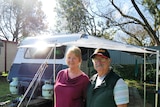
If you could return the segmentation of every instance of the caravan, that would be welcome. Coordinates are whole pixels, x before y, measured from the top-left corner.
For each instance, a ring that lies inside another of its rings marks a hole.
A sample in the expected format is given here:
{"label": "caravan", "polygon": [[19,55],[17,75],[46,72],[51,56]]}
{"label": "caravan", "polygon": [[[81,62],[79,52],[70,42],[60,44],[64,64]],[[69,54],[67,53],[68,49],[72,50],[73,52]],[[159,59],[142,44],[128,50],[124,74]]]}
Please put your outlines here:
{"label": "caravan", "polygon": [[[8,75],[8,80],[10,83],[10,90],[12,94],[17,94],[25,96],[25,98],[36,99],[38,98],[43,99],[52,99],[51,96],[53,95],[49,95],[45,96],[44,94],[46,93],[44,88],[46,84],[44,83],[48,83],[49,85],[53,85],[56,77],[57,72],[67,67],[65,60],[65,54],[68,49],[71,46],[63,45],[63,43],[79,40],[78,39],[85,37],[84,36],[86,35],[78,34],[69,34],[67,35],[62,35],[44,36],[28,37],[21,42],[17,53]],[[82,51],[82,55],[83,61],[81,67],[82,70],[86,73],[90,75],[90,68],[88,62],[88,58],[94,50],[90,48],[84,48],[80,47]],[[45,90],[50,90],[47,92],[53,94],[53,89],[47,89]]]}
{"label": "caravan", "polygon": [[[19,102],[18,101],[18,106],[15,103],[15,107],[19,107],[22,102],[23,102],[26,97],[27,99],[27,105],[32,103],[28,103],[31,101],[37,104],[43,101],[50,100],[50,98],[53,103],[53,95],[52,97],[53,91],[53,87],[57,72],[62,69],[66,68],[67,66],[65,62],[65,54],[69,47],[74,45],[80,47],[82,51],[82,57],[83,61],[82,62],[81,69],[90,77],[94,72],[92,64],[89,57],[93,52],[95,48],[99,48],[100,47],[106,49],[115,51],[116,54],[112,53],[111,56],[113,64],[118,62],[117,61],[121,61],[117,63],[123,63],[124,63],[124,61],[128,59],[127,56],[130,56],[128,53],[135,54],[142,56],[144,56],[144,65],[146,65],[146,55],[148,54],[152,54],[156,55],[156,90],[158,90],[158,83],[159,63],[158,65],[159,59],[159,51],[152,49],[125,44],[96,37],[91,36],[84,34],[66,34],[64,35],[42,36],[32,37],[28,37],[21,42],[16,56],[9,72],[8,79],[10,83],[10,90],[12,94],[16,94],[23,95]],[[155,101],[155,105],[157,105],[158,101],[158,95],[156,92]],[[131,57],[129,57],[129,62],[130,62],[135,62],[134,57],[131,61]],[[126,54],[123,53],[117,53],[118,51],[127,52]],[[144,75],[146,75],[146,69],[144,69]],[[123,54],[125,58],[121,58]],[[145,86],[144,88],[144,94],[145,92]],[[113,60],[116,59],[116,61]],[[146,100],[145,97],[144,100]],[[116,56],[115,58],[113,57]]]}
{"label": "caravan", "polygon": [[[108,41],[106,39],[102,38],[101,39],[96,37],[91,36],[84,34],[67,34],[63,35],[44,36],[28,37],[25,39],[20,43],[18,51],[14,61],[12,65],[8,76],[8,80],[10,83],[10,89],[11,93],[25,96],[25,98],[42,98],[46,99],[47,98],[51,98],[51,95],[45,96],[42,88],[46,84],[44,83],[49,83],[49,85],[54,85],[55,78],[58,71],[67,67],[65,60],[65,54],[69,47],[74,45],[80,47],[82,52],[82,56],[83,62],[82,60],[81,68],[89,77],[93,75],[94,74],[94,70],[92,64],[92,63],[89,57],[93,52],[95,47],[96,48],[101,47],[110,49],[112,48],[116,48],[113,50],[123,49],[123,44],[120,44],[116,42]],[[116,51],[110,51],[113,55],[118,56],[122,54],[116,55],[114,54],[118,52]],[[112,62],[116,63],[118,61],[114,61],[115,58],[112,58]],[[126,50],[134,47],[127,46]],[[120,58],[119,56],[119,60],[116,56],[116,60],[120,61],[121,56]],[[53,93],[51,89],[48,93]],[[134,49],[130,50],[133,51]],[[124,56],[127,57],[127,55]],[[131,63],[131,58],[130,61]]]}

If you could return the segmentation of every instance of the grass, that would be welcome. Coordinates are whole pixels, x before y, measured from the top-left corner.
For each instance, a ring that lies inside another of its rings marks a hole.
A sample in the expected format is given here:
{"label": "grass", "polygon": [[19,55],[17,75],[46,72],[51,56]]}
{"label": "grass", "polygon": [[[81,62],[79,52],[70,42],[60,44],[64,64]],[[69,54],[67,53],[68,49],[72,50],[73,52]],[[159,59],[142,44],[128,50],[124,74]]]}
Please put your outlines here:
{"label": "grass", "polygon": [[[9,84],[6,80],[5,78],[0,78],[0,88],[1,86],[0,91],[0,102],[6,101],[8,100],[12,100],[16,98],[18,96],[16,95],[11,95],[10,91],[9,90]],[[146,89],[147,93],[146,95],[147,99],[147,103],[151,104],[152,106],[153,107],[154,107],[155,99],[154,101],[155,97],[155,94],[153,90],[155,90],[155,85],[151,84],[148,84],[146,85],[147,89],[146,87],[147,91]],[[129,87],[136,87],[138,90],[141,96],[142,99],[143,97],[143,84],[139,84],[141,83],[139,81],[131,80],[125,80]],[[159,102],[158,107],[160,107],[160,95],[158,96],[159,100],[158,100]]]}
{"label": "grass", "polygon": [[[156,87],[155,89],[155,84],[146,84],[146,103],[150,104],[151,105],[153,106],[151,107],[155,107],[155,104],[154,106],[155,102],[155,91]],[[144,96],[144,88],[143,84],[138,81],[132,80],[125,80],[128,85],[128,86],[132,87],[136,87],[137,88],[140,95],[143,100]],[[160,107],[160,93],[158,96],[158,106],[156,107]]]}
{"label": "grass", "polygon": [[3,79],[0,79],[0,88],[1,86],[0,91],[1,89],[0,94],[2,96],[3,96],[10,93],[9,90],[9,85],[5,78],[1,78]]}
{"label": "grass", "polygon": [[10,91],[9,90],[9,84],[6,79],[7,78],[1,77],[0,78],[0,88],[1,86],[0,91],[0,102],[9,101],[7,100],[12,100],[18,96],[16,95],[11,95]]}

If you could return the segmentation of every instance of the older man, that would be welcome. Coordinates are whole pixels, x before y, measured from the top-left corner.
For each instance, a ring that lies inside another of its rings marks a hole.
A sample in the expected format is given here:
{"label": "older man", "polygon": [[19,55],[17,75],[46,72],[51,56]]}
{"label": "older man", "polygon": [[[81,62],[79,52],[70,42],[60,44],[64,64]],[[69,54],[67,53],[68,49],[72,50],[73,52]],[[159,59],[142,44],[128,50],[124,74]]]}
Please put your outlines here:
{"label": "older man", "polygon": [[94,68],[97,72],[97,74],[93,75],[90,80],[91,80],[87,92],[87,107],[127,107],[127,105],[129,102],[129,93],[127,84],[125,83],[123,79],[114,72],[113,71],[110,67],[111,60],[109,52],[105,49],[103,49],[99,48],[101,49],[96,49],[92,55],[91,56],[94,67]]}

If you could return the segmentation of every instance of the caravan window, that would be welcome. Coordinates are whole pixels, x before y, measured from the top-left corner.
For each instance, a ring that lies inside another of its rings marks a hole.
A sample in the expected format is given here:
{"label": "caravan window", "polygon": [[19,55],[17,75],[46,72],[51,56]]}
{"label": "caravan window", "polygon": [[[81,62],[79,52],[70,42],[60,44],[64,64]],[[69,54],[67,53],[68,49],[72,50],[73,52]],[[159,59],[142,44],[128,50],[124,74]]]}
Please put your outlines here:
{"label": "caravan window", "polygon": [[78,47],[81,49],[82,55],[82,60],[85,61],[89,59],[90,59],[90,55],[92,55],[92,53],[93,53],[95,49],[91,48]]}
{"label": "caravan window", "polygon": [[[44,49],[32,48],[28,48],[25,53],[25,56],[23,56],[27,59],[47,59],[45,58],[53,59],[54,57],[54,48],[52,47],[48,47]],[[60,47],[56,47],[56,59],[60,59],[64,58],[66,47],[67,46],[62,46]],[[52,54],[49,54],[50,53]]]}

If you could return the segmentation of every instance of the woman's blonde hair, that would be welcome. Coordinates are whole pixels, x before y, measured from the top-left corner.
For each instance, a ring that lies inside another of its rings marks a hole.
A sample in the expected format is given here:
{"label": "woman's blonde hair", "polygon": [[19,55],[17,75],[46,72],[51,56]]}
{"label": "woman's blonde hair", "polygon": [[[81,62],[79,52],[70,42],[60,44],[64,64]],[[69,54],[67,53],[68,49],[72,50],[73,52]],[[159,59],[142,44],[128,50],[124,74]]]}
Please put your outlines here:
{"label": "woman's blonde hair", "polygon": [[82,56],[81,49],[79,47],[73,46],[69,48],[66,54],[66,58],[68,55],[68,54],[72,53],[76,54],[74,55],[79,58],[80,62],[82,61]]}

